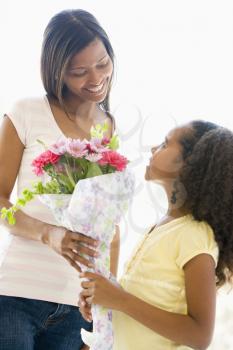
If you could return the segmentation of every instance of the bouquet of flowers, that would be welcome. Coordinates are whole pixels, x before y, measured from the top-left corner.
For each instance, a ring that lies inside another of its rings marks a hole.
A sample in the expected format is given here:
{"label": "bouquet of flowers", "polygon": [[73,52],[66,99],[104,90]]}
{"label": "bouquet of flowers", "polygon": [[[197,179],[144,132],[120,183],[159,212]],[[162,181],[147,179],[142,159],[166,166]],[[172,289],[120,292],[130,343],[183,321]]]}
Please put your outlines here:
{"label": "bouquet of flowers", "polygon": [[[122,217],[126,213],[134,192],[134,177],[127,167],[128,160],[116,151],[119,145],[117,134],[110,139],[104,136],[108,126],[104,124],[91,129],[91,140],[67,139],[62,139],[47,149],[34,160],[32,165],[36,174],[43,177],[47,176],[46,180],[35,183],[32,190],[25,189],[22,195],[11,208],[1,210],[1,217],[11,224],[15,224],[15,212],[32,200],[35,195],[39,195],[40,200],[51,209],[58,224],[72,231],[82,233],[100,241],[99,256],[92,259],[95,266],[95,272],[99,273],[106,277],[111,279],[110,268],[110,246],[115,230],[115,225],[119,223]],[[91,337],[82,329],[83,341],[89,344],[91,350],[111,350],[113,346],[112,311],[93,304],[92,308],[93,322],[93,332]],[[94,269],[82,266],[82,271]]]}

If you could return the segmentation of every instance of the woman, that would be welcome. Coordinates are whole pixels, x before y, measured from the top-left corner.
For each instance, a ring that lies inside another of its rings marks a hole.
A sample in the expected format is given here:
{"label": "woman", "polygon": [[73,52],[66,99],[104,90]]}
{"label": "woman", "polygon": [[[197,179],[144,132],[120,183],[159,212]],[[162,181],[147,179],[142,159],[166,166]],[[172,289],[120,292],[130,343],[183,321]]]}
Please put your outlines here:
{"label": "woman", "polygon": [[152,156],[145,175],[146,180],[156,182],[163,186],[168,198],[168,212],[162,220],[146,234],[125,270],[119,287],[97,274],[89,273],[81,274],[90,280],[82,282],[83,290],[81,298],[81,311],[87,320],[91,320],[91,313],[89,303],[93,302],[115,310],[113,317],[115,337],[114,350],[175,349],[206,349],[210,344],[214,327],[216,296],[216,285],[220,286],[232,280],[233,271],[233,132],[206,121],[194,121],[186,125],[176,128],[170,132],[162,144],[152,149]]}
{"label": "woman", "polygon": [[[80,10],[69,10],[57,14],[50,21],[45,31],[41,59],[41,73],[46,95],[41,98],[27,98],[16,103],[4,117],[0,132],[0,207],[10,207],[10,197],[16,178],[18,194],[35,179],[31,169],[31,162],[41,151],[37,138],[49,145],[64,135],[71,138],[90,139],[90,126],[107,121],[109,128],[106,136],[110,136],[114,129],[114,122],[109,112],[109,96],[113,72],[114,53],[107,35],[95,18],[90,13]],[[81,349],[83,345],[80,335],[80,328],[90,329],[91,325],[83,320],[77,306],[77,300],[80,290],[79,263],[90,266],[88,257],[96,255],[97,242],[77,232],[73,233],[62,227],[58,227],[50,211],[41,203],[36,200],[22,211],[17,213],[15,226],[7,228],[10,234],[10,239],[5,251],[0,271],[0,349],[5,350],[39,349],[64,350]],[[119,233],[116,229],[116,234],[112,244],[111,265],[112,273],[116,273],[119,241]]]}

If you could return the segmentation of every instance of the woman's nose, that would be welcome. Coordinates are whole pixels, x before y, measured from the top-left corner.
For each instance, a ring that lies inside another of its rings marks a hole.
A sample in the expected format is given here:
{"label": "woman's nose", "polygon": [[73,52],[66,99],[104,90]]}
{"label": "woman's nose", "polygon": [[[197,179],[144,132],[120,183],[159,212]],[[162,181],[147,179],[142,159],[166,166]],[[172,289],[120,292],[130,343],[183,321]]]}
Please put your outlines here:
{"label": "woman's nose", "polygon": [[100,85],[101,81],[102,83],[103,78],[100,73],[95,70],[92,70],[89,75],[89,84],[92,86],[96,86]]}

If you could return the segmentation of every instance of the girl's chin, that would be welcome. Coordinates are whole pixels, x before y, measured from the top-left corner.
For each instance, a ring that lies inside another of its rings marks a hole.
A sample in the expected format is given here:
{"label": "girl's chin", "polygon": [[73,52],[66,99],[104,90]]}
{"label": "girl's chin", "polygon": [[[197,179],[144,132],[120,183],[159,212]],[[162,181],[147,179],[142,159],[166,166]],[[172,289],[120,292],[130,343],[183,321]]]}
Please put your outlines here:
{"label": "girl's chin", "polygon": [[149,181],[150,179],[150,170],[148,165],[146,168],[145,175],[144,176],[145,180]]}
{"label": "girl's chin", "polygon": [[158,179],[153,172],[151,173],[149,165],[148,167],[147,165],[144,177],[146,181],[151,181],[155,182],[159,181]]}

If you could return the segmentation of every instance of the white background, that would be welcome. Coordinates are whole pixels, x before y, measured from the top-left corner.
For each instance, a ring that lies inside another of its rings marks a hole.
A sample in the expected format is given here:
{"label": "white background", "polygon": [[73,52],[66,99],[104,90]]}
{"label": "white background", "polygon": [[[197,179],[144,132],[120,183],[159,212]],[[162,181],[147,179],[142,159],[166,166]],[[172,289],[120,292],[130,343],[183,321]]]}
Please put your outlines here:
{"label": "white background", "polygon": [[[146,185],[143,179],[144,169],[149,157],[148,151],[151,145],[159,143],[166,132],[177,124],[198,118],[208,119],[233,129],[233,1],[195,0],[113,1],[109,0],[77,1],[64,0],[34,1],[9,1],[0,4],[0,47],[1,51],[0,68],[0,114],[6,112],[13,101],[21,97],[39,95],[44,93],[40,79],[39,62],[43,31],[52,15],[66,8],[80,8],[93,12],[108,33],[116,54],[116,72],[111,101],[112,111],[117,120],[119,133],[123,142],[122,149],[132,161],[133,167],[137,176],[137,191],[132,209],[128,218],[128,224],[122,223],[122,245],[120,269],[140,236],[165,210],[166,204],[163,192],[158,188]],[[211,350],[225,350],[233,348],[233,340],[228,336],[233,330],[233,297],[224,295],[218,300],[216,333]]]}

